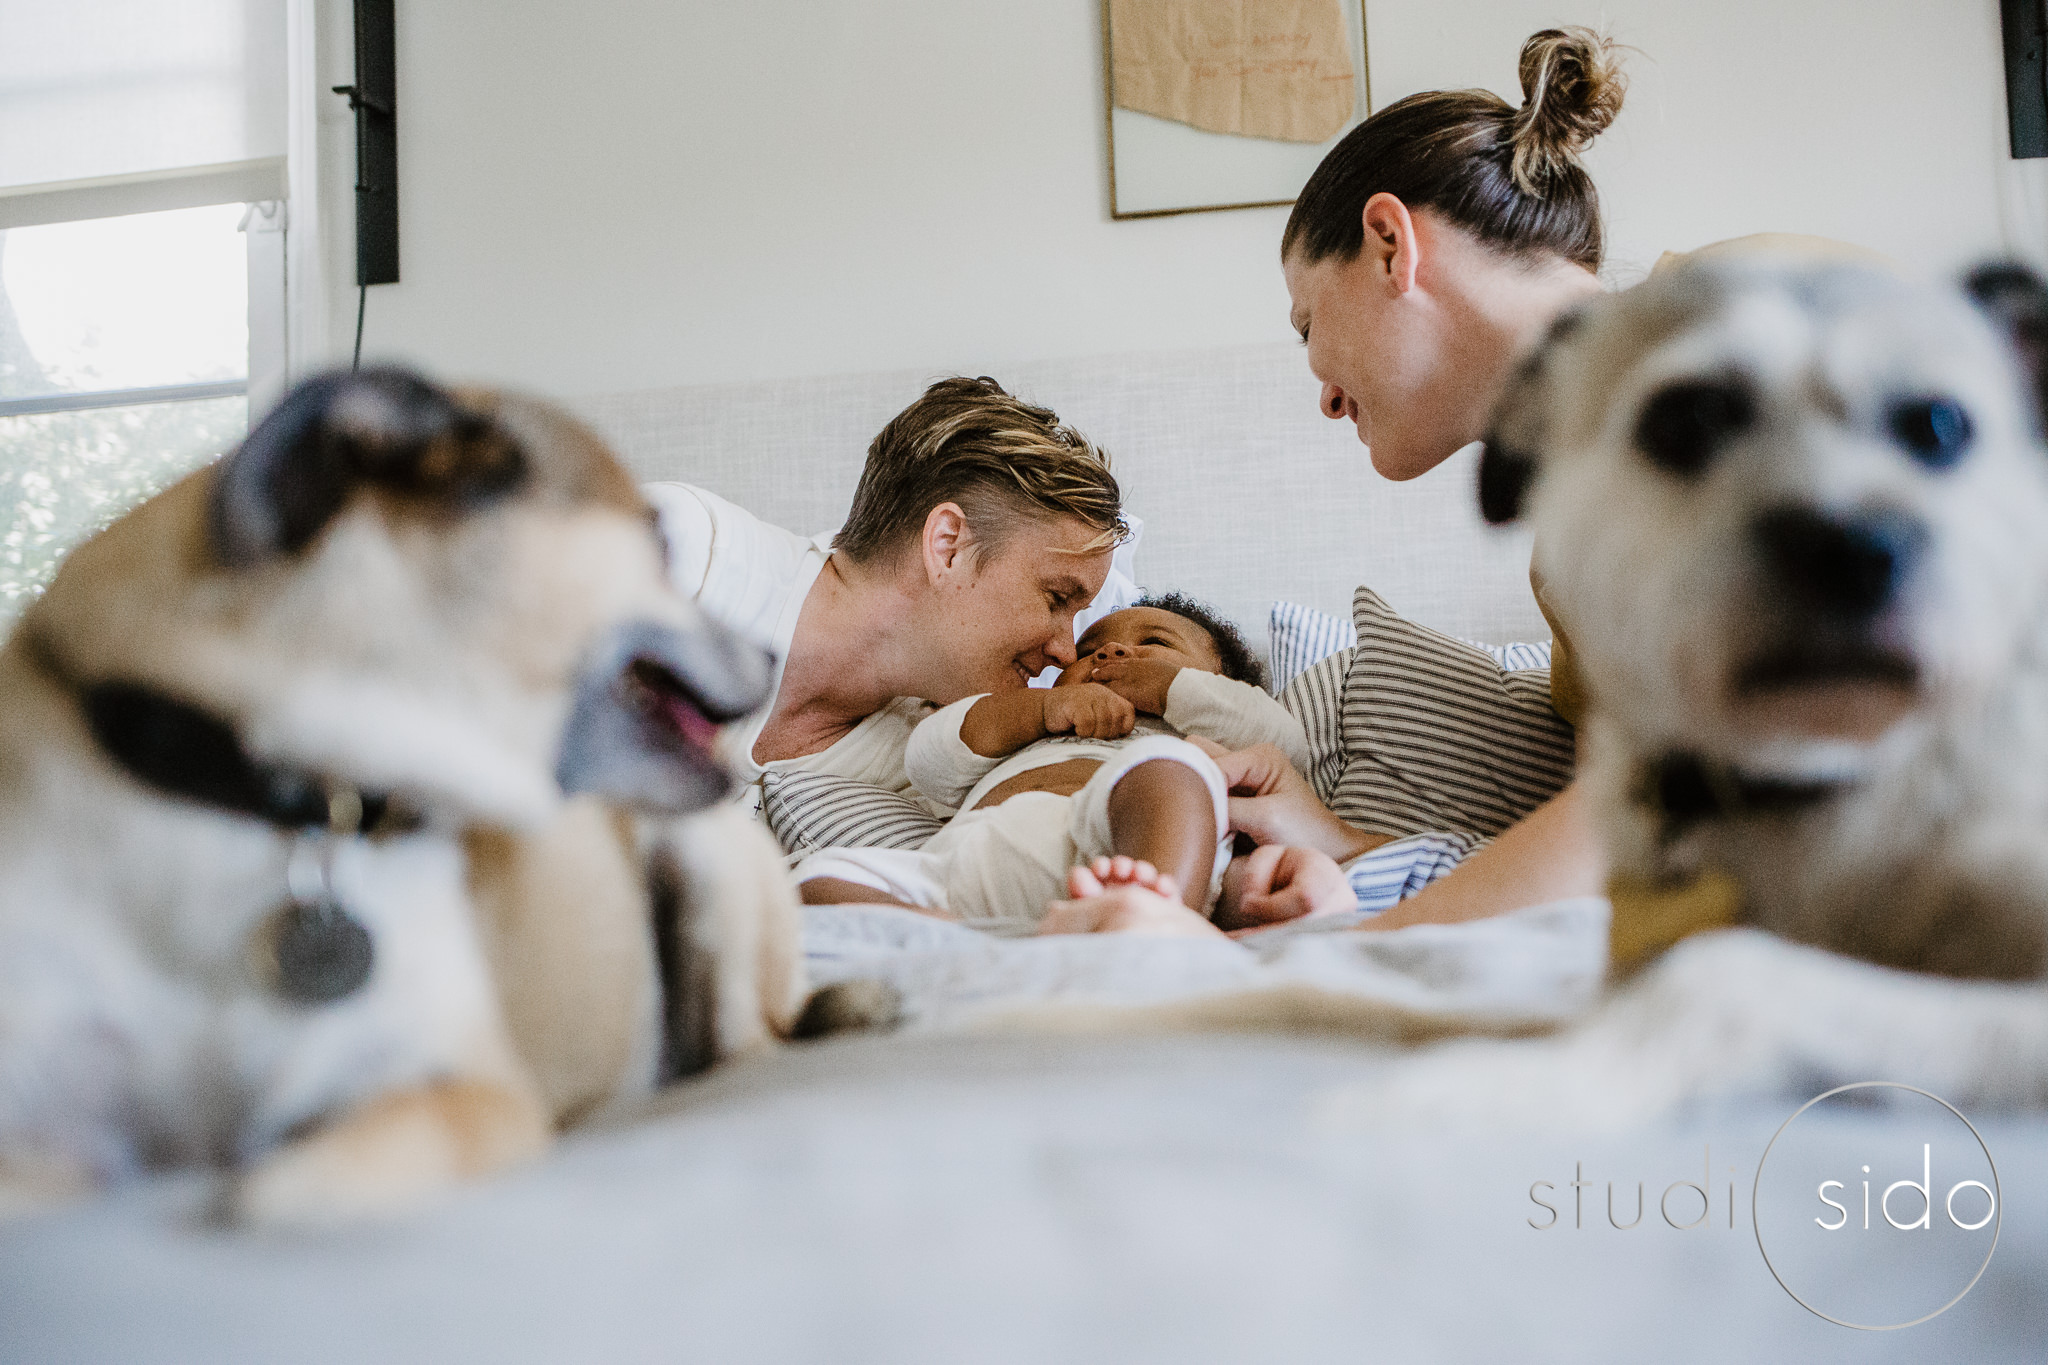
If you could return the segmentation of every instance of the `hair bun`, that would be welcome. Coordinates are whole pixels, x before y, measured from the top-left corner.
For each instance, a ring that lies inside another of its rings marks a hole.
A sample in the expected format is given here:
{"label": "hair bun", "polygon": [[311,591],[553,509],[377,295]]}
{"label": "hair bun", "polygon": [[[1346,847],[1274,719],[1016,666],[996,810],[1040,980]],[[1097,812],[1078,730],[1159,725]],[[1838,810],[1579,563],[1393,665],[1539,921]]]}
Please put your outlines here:
{"label": "hair bun", "polygon": [[1540,31],[1524,42],[1518,67],[1524,102],[1514,118],[1511,139],[1514,148],[1511,174],[1519,189],[1541,197],[1560,175],[1576,169],[1578,153],[1613,122],[1623,103],[1627,83],[1614,42],[1583,26]]}

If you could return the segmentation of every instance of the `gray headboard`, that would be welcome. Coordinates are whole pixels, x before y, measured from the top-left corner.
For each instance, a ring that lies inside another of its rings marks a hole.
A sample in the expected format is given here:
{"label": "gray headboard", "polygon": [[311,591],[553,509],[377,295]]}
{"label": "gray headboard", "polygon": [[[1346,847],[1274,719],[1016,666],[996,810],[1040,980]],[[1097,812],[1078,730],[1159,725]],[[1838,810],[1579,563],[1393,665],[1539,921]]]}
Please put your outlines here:
{"label": "gray headboard", "polygon": [[[1179,589],[1213,602],[1263,640],[1268,602],[1286,598],[1347,616],[1352,588],[1368,582],[1412,618],[1458,635],[1495,642],[1549,637],[1526,584],[1527,536],[1488,529],[1476,514],[1470,449],[1418,481],[1397,486],[1375,475],[1350,426],[1318,415],[1316,386],[1298,348],[1283,345],[1035,362],[993,376],[1017,393],[1050,407],[1110,451],[1130,510],[1146,521],[1135,562],[1145,587]],[[609,438],[640,477],[696,482],[776,523],[809,535],[838,526],[872,435],[938,374],[893,372],[587,396],[571,404]]]}

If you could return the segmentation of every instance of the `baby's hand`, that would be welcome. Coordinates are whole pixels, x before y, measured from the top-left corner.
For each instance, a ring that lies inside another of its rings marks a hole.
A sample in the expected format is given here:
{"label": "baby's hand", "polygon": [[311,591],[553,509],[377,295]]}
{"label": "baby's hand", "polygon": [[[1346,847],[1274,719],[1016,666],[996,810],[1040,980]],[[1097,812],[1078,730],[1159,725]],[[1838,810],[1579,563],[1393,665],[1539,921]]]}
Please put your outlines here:
{"label": "baby's hand", "polygon": [[1070,733],[1081,738],[1114,739],[1128,734],[1134,728],[1136,715],[1131,703],[1106,686],[1093,682],[1045,689],[1044,726],[1048,734]]}
{"label": "baby's hand", "polygon": [[1313,914],[1341,913],[1357,908],[1356,895],[1338,864],[1330,856],[1312,848],[1268,844],[1255,849],[1250,855],[1234,859],[1224,878],[1223,893],[1215,916],[1218,924],[1232,930],[1262,927]]}
{"label": "baby's hand", "polygon": [[1140,712],[1163,716],[1171,686],[1180,669],[1179,665],[1160,660],[1131,657],[1106,660],[1094,665],[1092,676],[1095,681],[1108,686],[1128,701]]}

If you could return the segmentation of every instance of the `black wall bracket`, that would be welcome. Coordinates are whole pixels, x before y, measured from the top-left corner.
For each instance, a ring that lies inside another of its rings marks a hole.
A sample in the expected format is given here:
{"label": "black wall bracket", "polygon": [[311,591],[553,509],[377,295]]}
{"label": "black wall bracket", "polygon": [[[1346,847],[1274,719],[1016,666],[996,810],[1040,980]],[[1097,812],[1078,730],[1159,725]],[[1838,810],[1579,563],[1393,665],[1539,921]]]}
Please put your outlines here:
{"label": "black wall bracket", "polygon": [[2048,157],[2048,4],[2042,0],[2001,0],[2001,9],[2011,156],[2017,159]]}
{"label": "black wall bracket", "polygon": [[334,87],[335,93],[346,95],[355,116],[357,154],[356,205],[357,282],[359,286],[399,282],[399,254],[395,42],[394,0],[354,0],[354,84]]}

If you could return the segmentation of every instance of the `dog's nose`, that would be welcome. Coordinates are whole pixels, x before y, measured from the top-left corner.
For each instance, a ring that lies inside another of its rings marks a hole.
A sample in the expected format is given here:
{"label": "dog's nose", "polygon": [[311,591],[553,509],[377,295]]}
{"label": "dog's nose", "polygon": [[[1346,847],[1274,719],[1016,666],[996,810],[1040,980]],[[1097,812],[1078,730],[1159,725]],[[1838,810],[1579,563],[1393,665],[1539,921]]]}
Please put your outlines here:
{"label": "dog's nose", "polygon": [[1781,507],[1762,514],[1754,524],[1754,533],[1769,571],[1785,590],[1814,609],[1859,619],[1873,615],[1889,604],[1925,548],[1928,536],[1923,524],[1898,512],[1882,510],[1835,516],[1802,507]]}

